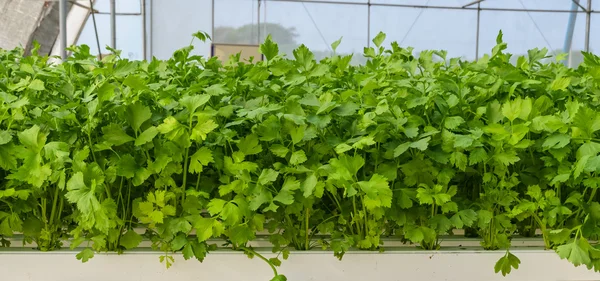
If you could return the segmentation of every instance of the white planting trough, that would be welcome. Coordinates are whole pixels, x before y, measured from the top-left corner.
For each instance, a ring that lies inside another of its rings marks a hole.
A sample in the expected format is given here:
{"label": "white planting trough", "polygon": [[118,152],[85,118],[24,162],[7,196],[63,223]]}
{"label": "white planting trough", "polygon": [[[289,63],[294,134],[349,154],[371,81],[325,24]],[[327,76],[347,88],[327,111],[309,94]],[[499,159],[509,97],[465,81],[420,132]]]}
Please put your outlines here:
{"label": "white planting trough", "polygon": [[[575,267],[566,260],[561,260],[555,252],[528,248],[514,249],[510,251],[520,258],[521,266],[506,277],[495,273],[493,269],[495,262],[505,253],[501,251],[463,250],[422,251],[404,247],[384,252],[349,251],[340,262],[328,251],[294,251],[278,270],[281,274],[285,274],[290,281],[440,281],[448,280],[467,281],[583,281],[600,280],[600,273],[590,271],[583,267]],[[211,252],[202,264],[195,260],[184,260],[180,253],[174,254],[175,262],[171,268],[167,270],[159,261],[160,252],[140,250],[129,251],[121,255],[110,253],[97,253],[93,259],[83,264],[75,258],[76,251],[63,250],[43,253],[25,248],[0,248],[0,280],[13,281],[194,281],[202,280],[213,281],[268,281],[274,276],[269,266],[259,258],[250,259],[242,253],[229,250],[219,250]],[[275,256],[268,251],[257,251],[268,258]]]}

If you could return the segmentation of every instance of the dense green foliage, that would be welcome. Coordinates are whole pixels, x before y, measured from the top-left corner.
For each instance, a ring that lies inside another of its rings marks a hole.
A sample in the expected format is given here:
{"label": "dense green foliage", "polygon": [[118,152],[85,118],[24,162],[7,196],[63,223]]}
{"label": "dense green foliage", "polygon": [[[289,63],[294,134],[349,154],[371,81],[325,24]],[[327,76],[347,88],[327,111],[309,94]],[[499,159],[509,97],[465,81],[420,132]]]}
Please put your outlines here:
{"label": "dense green foliage", "polygon": [[488,250],[507,249],[494,268],[505,275],[520,262],[509,250],[512,236],[534,236],[539,229],[546,246],[574,264],[600,271],[600,209],[598,189],[600,185],[600,58],[584,52],[585,62],[576,69],[567,68],[556,58],[549,57],[545,49],[534,49],[511,65],[501,34],[492,53],[475,62],[447,59],[444,51],[425,51],[415,58],[411,49],[392,44],[388,50],[381,47],[386,35],[380,34],[373,40],[375,47],[365,48],[366,65],[350,65],[351,56],[333,56],[318,62],[304,45],[295,50],[293,58],[278,56],[278,46],[269,39],[260,47],[265,60],[250,64],[234,58],[224,66],[219,60],[190,55],[192,46],[176,51],[170,60],[136,61],[121,60],[117,51],[98,62],[85,46],[73,48],[74,55],[62,64],[49,66],[47,57],[23,55],[22,50],[0,51],[0,239],[5,247],[16,232],[43,251],[59,249],[67,238],[72,240],[71,247],[83,249],[76,257],[85,262],[99,251],[122,251],[136,248],[145,237],[164,254],[160,260],[170,267],[173,252],[202,261],[216,242],[267,261],[275,271],[274,280],[286,280],[276,270],[281,260],[264,258],[247,245],[257,234],[268,233],[275,252],[285,260],[292,249],[305,251],[314,247],[330,248],[339,259],[350,249],[383,250],[381,237],[396,237],[425,249],[440,249],[440,236],[462,228]]}

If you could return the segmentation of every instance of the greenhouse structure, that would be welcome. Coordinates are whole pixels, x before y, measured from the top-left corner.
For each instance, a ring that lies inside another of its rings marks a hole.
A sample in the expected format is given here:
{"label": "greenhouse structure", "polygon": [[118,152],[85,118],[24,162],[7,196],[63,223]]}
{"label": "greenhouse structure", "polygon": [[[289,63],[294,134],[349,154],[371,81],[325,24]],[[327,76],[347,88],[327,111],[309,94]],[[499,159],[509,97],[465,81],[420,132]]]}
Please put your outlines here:
{"label": "greenhouse structure", "polygon": [[0,0],[0,281],[140,280],[299,281],[426,280],[587,281],[600,280],[600,6],[600,0],[13,0]]}

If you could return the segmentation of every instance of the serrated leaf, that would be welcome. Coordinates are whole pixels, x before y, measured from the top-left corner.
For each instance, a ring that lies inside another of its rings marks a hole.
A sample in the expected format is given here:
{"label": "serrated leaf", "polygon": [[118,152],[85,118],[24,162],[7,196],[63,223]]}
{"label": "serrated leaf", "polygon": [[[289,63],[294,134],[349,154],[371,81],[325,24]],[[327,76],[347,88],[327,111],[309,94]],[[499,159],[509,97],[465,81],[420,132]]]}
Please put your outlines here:
{"label": "serrated leaf", "polygon": [[513,121],[523,115],[528,115],[531,110],[531,103],[530,99],[529,102],[525,101],[519,97],[515,99],[510,101],[505,102],[502,106],[502,113],[508,120]]}
{"label": "serrated leaf", "polygon": [[12,140],[12,136],[8,131],[2,130],[0,132],[0,145],[3,145],[10,142]]}
{"label": "serrated leaf", "polygon": [[290,130],[290,134],[292,141],[293,144],[297,144],[298,143],[304,138],[305,130],[306,127],[304,126],[297,126]]}
{"label": "serrated leaf", "polygon": [[469,165],[472,165],[486,161],[489,158],[485,149],[481,148],[477,148],[470,152],[469,159]]}
{"label": "serrated leaf", "polygon": [[149,108],[140,103],[135,103],[128,106],[125,115],[128,122],[137,133],[143,123],[151,118],[152,114]]}
{"label": "serrated leaf", "polygon": [[454,137],[454,147],[457,148],[467,148],[471,146],[473,142],[474,141],[472,137],[468,135],[461,135],[455,134]]}
{"label": "serrated leaf", "polygon": [[116,124],[111,124],[102,128],[103,138],[106,143],[111,146],[119,146],[132,141],[135,141],[135,139],[127,134],[120,125]]}
{"label": "serrated leaf", "polygon": [[198,108],[204,105],[210,100],[211,96],[206,94],[203,94],[199,95],[192,95],[181,98],[179,102],[184,106],[185,106],[188,111],[189,114],[194,114]]}
{"label": "serrated leaf", "polygon": [[412,142],[410,145],[411,148],[415,148],[421,150],[421,151],[425,151],[427,148],[429,144],[431,137],[427,137],[415,142]]}
{"label": "serrated leaf", "polygon": [[341,143],[335,147],[335,150],[337,154],[341,154],[352,149],[352,146],[349,145],[345,143]]}
{"label": "serrated leaf", "polygon": [[398,157],[408,150],[410,147],[412,143],[408,143],[408,142],[400,145],[394,149],[394,157]]}
{"label": "serrated leaf", "polygon": [[35,79],[31,81],[28,87],[30,89],[37,91],[42,91],[46,90],[44,82],[38,79]]}
{"label": "serrated leaf", "polygon": [[242,139],[237,145],[238,149],[246,155],[253,155],[262,152],[262,148],[256,135],[252,134],[251,134]]}
{"label": "serrated leaf", "polygon": [[375,45],[376,47],[380,47],[385,39],[386,38],[386,34],[382,32],[379,32],[372,41]]}
{"label": "serrated leaf", "polygon": [[493,155],[493,158],[497,161],[503,165],[508,166],[514,164],[520,160],[520,159],[516,154],[516,152],[512,151],[505,151],[503,152],[497,153]]}
{"label": "serrated leaf", "polygon": [[518,270],[520,263],[520,261],[516,256],[509,252],[506,252],[508,253],[497,261],[494,267],[494,269],[496,273],[501,272],[503,276],[505,276],[511,272],[513,268]]}
{"label": "serrated leaf", "polygon": [[123,84],[135,90],[143,90],[147,89],[146,83],[143,78],[138,75],[128,75],[123,82]]}
{"label": "serrated leaf", "polygon": [[136,138],[135,143],[136,146],[140,146],[147,143],[152,141],[156,136],[158,134],[158,130],[155,126],[151,126]]}
{"label": "serrated leaf", "polygon": [[263,185],[265,185],[271,182],[272,182],[276,181],[279,174],[278,172],[272,169],[263,169],[258,179],[258,182]]}
{"label": "serrated leaf", "polygon": [[93,250],[89,248],[86,248],[84,249],[76,255],[76,258],[84,263],[88,261],[92,258],[94,257],[94,252]]}
{"label": "serrated leaf", "polygon": [[270,34],[266,37],[266,38],[264,42],[260,45],[260,51],[265,57],[267,61],[271,60],[276,56],[278,55],[279,51],[278,45],[274,42],[273,41]]}
{"label": "serrated leaf", "polygon": [[389,184],[386,178],[382,176],[377,174],[373,174],[369,181],[363,181],[357,182],[362,192],[366,193],[366,197],[363,198],[363,202],[368,210],[373,210],[379,207],[384,207],[388,208],[391,207],[392,199],[392,192],[390,188],[389,189]]}
{"label": "serrated leaf", "polygon": [[556,251],[561,259],[566,259],[570,262],[577,266],[590,264],[591,262],[587,249],[582,248],[578,242],[578,240],[574,240],[573,242],[563,245],[556,247]]}
{"label": "serrated leaf", "polygon": [[302,182],[301,189],[303,191],[303,195],[306,199],[307,198],[312,195],[318,183],[318,179],[314,173],[309,174],[306,179]]}
{"label": "serrated leaf", "polygon": [[550,86],[552,90],[564,90],[570,85],[571,81],[571,77],[560,77],[552,81],[552,82]]}
{"label": "serrated leaf", "polygon": [[124,247],[129,250],[138,247],[138,246],[142,241],[142,236],[132,230],[128,230],[125,234],[121,236],[120,243],[120,245]]}
{"label": "serrated leaf", "polygon": [[451,117],[447,117],[444,121],[444,127],[447,129],[452,130],[457,128],[462,124],[465,122],[463,118],[459,116],[453,116]]}
{"label": "serrated leaf", "polygon": [[562,148],[569,144],[571,139],[570,136],[563,134],[554,134],[545,139],[542,145],[543,148],[548,149],[557,149]]}
{"label": "serrated leaf", "polygon": [[272,153],[279,157],[284,158],[286,157],[289,152],[289,149],[286,147],[282,145],[278,144],[273,144],[269,149]]}
{"label": "serrated leaf", "polygon": [[202,147],[199,149],[191,156],[189,170],[192,173],[201,173],[203,169],[203,166],[208,166],[209,163],[214,162],[212,151],[206,147]]}
{"label": "serrated leaf", "polygon": [[192,130],[192,132],[190,137],[192,140],[201,141],[199,140],[205,141],[209,133],[218,128],[218,124],[213,121],[212,119],[209,119],[202,122],[199,122]]}
{"label": "serrated leaf", "polygon": [[306,160],[307,162],[307,158],[304,151],[303,150],[300,150],[293,152],[290,158],[290,164],[292,165],[296,165],[304,163]]}
{"label": "serrated leaf", "polygon": [[474,210],[468,209],[464,210],[461,210],[451,217],[450,219],[452,223],[456,228],[461,229],[465,226],[469,227],[473,225],[473,224],[477,219],[477,214]]}

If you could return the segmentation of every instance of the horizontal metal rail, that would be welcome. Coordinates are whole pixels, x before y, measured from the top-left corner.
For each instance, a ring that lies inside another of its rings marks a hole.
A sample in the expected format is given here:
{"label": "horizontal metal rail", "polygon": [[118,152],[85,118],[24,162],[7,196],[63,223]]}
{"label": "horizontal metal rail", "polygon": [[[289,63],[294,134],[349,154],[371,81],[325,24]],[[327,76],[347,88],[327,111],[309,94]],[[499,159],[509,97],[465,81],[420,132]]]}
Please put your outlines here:
{"label": "horizontal metal rail", "polygon": [[[439,6],[407,4],[385,3],[370,3],[364,2],[364,3],[321,0],[302,1],[294,0],[262,0],[268,2],[297,3],[331,4],[365,6],[378,7],[389,7],[412,8],[430,9],[455,10],[470,10],[475,11],[479,10],[484,11],[516,12],[529,12],[552,13],[585,13],[587,12],[582,10],[574,11],[567,9],[563,10],[557,9],[544,9],[510,8],[476,7],[448,6]],[[600,13],[600,11],[587,11],[591,13]]]}

